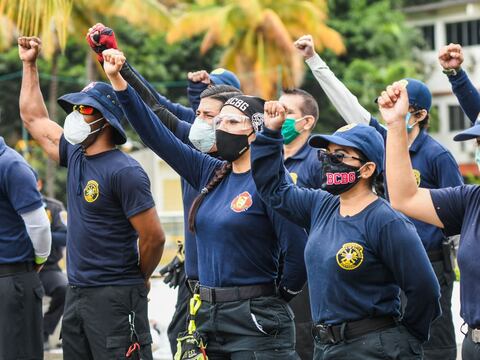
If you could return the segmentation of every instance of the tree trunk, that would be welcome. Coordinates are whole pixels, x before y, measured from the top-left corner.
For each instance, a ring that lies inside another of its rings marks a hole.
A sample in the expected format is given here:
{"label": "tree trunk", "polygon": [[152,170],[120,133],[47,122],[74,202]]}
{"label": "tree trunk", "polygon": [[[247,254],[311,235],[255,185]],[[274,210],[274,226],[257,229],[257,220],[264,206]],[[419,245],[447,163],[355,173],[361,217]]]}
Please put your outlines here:
{"label": "tree trunk", "polygon": [[89,83],[97,80],[96,62],[95,60],[96,56],[92,55],[92,51],[88,51],[87,53],[85,62],[86,66],[86,77]]}
{"label": "tree trunk", "polygon": [[[49,89],[49,97],[48,106],[49,116],[53,121],[57,122],[57,103],[56,101],[58,97],[58,60],[60,53],[57,49],[53,55],[52,59],[51,78]],[[46,173],[46,187],[45,191],[48,197],[55,197],[55,169],[56,165],[53,161],[48,158],[47,160]]]}

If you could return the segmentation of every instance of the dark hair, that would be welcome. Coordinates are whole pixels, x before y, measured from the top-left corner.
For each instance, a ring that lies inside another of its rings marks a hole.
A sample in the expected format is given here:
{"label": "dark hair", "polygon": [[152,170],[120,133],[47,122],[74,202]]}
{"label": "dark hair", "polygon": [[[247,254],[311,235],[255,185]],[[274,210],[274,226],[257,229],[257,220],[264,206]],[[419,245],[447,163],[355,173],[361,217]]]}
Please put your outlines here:
{"label": "dark hair", "polygon": [[373,176],[372,181],[372,187],[377,195],[382,198],[386,198],[385,195],[384,177],[384,173],[383,172]]}
{"label": "dark hair", "polygon": [[283,95],[291,95],[300,96],[303,100],[302,104],[300,108],[303,116],[309,115],[314,117],[314,127],[319,117],[319,107],[317,102],[311,94],[304,90],[297,88],[287,89],[283,90]]}
{"label": "dark hair", "polygon": [[188,221],[189,230],[194,233],[195,231],[195,219],[198,209],[206,196],[210,192],[227,176],[229,175],[232,169],[232,164],[228,162],[224,162],[221,167],[216,170],[211,180],[207,184],[201,191],[199,195],[195,198],[189,210]]}
{"label": "dark hair", "polygon": [[200,99],[206,98],[207,97],[211,97],[218,94],[225,93],[240,93],[241,95],[241,91],[234,87],[229,85],[213,85],[215,86],[210,86],[205,89],[200,95]]}
{"label": "dark hair", "polygon": [[425,110],[427,113],[427,114],[424,119],[423,119],[419,122],[418,123],[420,130],[427,129],[429,125],[429,115],[430,115],[428,110],[426,109],[419,108],[415,107],[413,107],[414,112],[421,111],[421,110]]}

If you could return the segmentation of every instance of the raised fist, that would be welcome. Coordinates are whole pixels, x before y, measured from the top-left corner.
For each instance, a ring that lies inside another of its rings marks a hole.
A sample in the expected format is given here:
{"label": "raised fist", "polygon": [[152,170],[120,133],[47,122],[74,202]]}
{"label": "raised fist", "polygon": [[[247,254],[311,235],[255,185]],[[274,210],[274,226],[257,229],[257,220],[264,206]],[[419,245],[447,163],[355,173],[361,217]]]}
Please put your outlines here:
{"label": "raised fist", "polygon": [[104,61],[103,65],[105,72],[108,77],[114,76],[118,74],[122,68],[124,63],[125,63],[126,59],[122,52],[118,50],[114,49],[107,49],[102,52]]}
{"label": "raised fist", "polygon": [[20,59],[24,62],[34,63],[36,60],[41,50],[41,40],[37,37],[19,37],[17,42],[18,42],[19,55]]}
{"label": "raised fist", "polygon": [[405,127],[405,118],[409,109],[409,101],[406,87],[408,83],[407,80],[399,80],[401,81],[395,82],[391,85],[387,86],[386,90],[382,92],[380,96],[377,100],[380,112],[387,125],[392,125],[396,123],[400,123]]}
{"label": "raised fist", "polygon": [[282,126],[286,119],[286,114],[287,112],[285,107],[280,102],[276,101],[267,101],[264,105],[264,126],[272,130],[281,130]]}
{"label": "raised fist", "polygon": [[315,54],[314,44],[313,37],[310,35],[304,35],[294,42],[294,46],[298,49],[299,53],[305,58],[303,59],[308,59],[314,56]]}
{"label": "raised fist", "polygon": [[207,71],[203,70],[199,70],[201,71],[192,72],[188,72],[187,77],[189,81],[196,83],[200,83],[211,84],[210,77]]}
{"label": "raised fist", "polygon": [[438,55],[439,62],[443,69],[459,69],[464,60],[464,57],[461,45],[457,44],[450,43],[450,44],[441,48]]}
{"label": "raised fist", "polygon": [[118,49],[116,38],[113,30],[100,23],[97,23],[87,31],[86,39],[90,47],[97,53],[97,57],[100,62],[103,62],[104,60],[102,56],[103,51],[109,49]]}

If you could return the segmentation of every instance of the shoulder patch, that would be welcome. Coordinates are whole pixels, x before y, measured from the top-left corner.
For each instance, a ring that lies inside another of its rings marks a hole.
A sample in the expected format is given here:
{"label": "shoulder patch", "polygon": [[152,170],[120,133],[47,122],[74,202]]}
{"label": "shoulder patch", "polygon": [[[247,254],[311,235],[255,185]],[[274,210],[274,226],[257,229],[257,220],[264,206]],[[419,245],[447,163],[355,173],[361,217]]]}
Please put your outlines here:
{"label": "shoulder patch", "polygon": [[59,213],[59,217],[61,222],[64,226],[67,226],[67,211],[63,210]]}
{"label": "shoulder patch", "polygon": [[238,213],[246,211],[253,205],[253,202],[251,194],[247,191],[244,191],[233,199],[230,205],[231,210]]}

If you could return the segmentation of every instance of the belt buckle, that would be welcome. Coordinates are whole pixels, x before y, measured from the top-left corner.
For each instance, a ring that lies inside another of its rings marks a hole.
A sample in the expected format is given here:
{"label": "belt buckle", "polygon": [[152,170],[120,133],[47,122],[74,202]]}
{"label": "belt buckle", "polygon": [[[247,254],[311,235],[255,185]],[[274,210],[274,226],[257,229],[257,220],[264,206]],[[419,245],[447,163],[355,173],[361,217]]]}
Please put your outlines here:
{"label": "belt buckle", "polygon": [[335,338],[334,338],[332,329],[332,325],[324,324],[319,324],[315,325],[315,331],[314,338],[321,343],[325,343],[336,344]]}
{"label": "belt buckle", "polygon": [[472,341],[475,343],[479,344],[480,342],[480,329],[472,329],[471,331]]}

